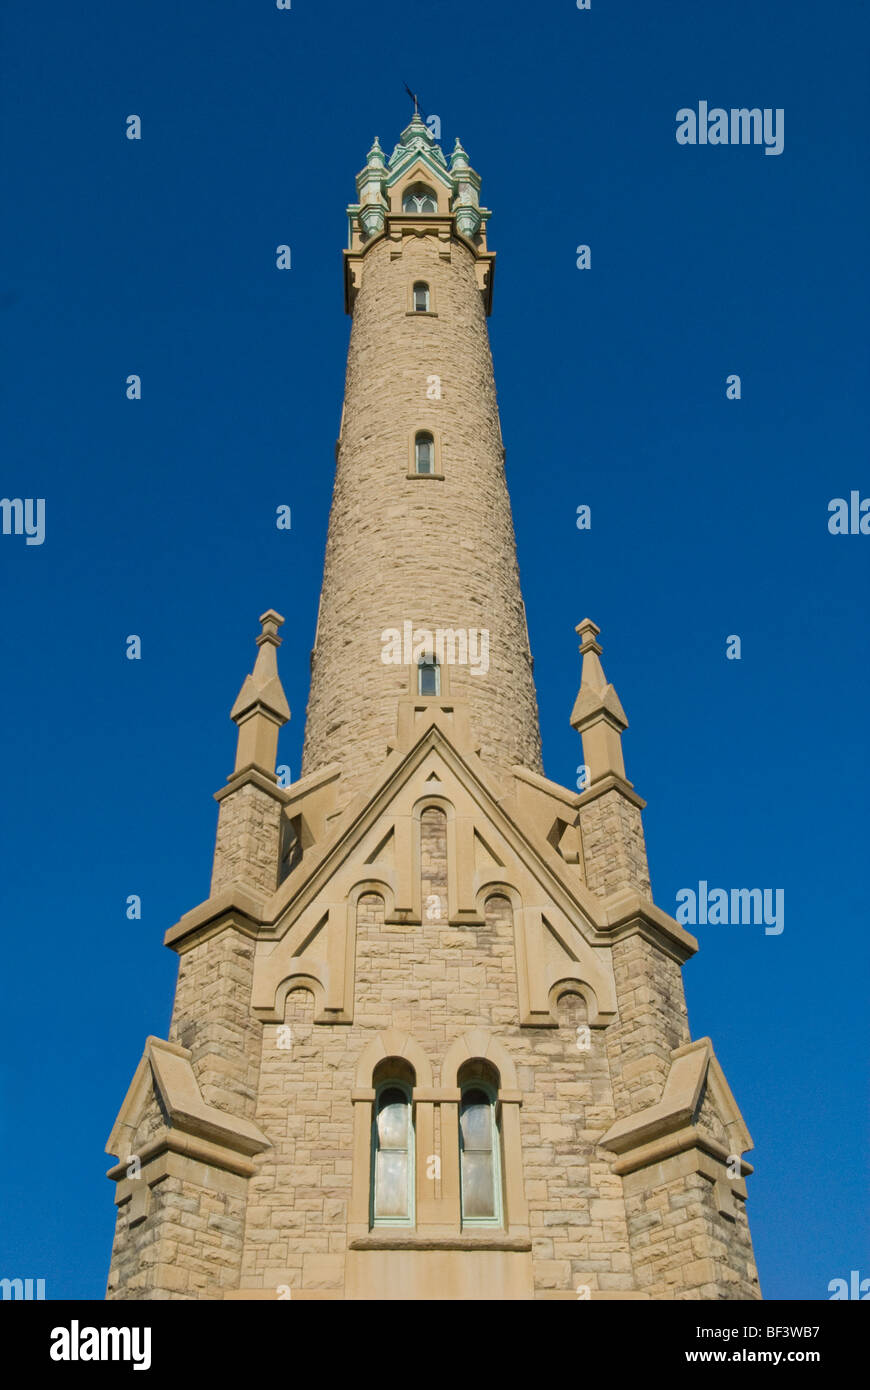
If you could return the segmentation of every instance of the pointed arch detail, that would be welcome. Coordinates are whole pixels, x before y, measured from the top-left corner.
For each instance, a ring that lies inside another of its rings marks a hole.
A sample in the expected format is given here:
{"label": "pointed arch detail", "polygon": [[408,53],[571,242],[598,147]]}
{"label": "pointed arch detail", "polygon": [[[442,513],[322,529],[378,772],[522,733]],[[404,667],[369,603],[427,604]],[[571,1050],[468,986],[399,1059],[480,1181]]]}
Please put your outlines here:
{"label": "pointed arch detail", "polygon": [[490,1063],[498,1071],[501,1089],[515,1092],[518,1088],[515,1064],[504,1045],[484,1029],[474,1029],[463,1034],[450,1045],[443,1059],[442,1072],[442,1085],[455,1087],[459,1071],[464,1063],[476,1059],[482,1059]]}
{"label": "pointed arch detail", "polygon": [[417,1086],[431,1088],[433,1084],[433,1073],[430,1059],[420,1043],[410,1035],[397,1030],[387,1030],[377,1034],[363,1049],[358,1062],[355,1077],[355,1084],[358,1089],[367,1089],[371,1087],[373,1074],[378,1063],[390,1057],[397,1057],[407,1062],[414,1068]]}

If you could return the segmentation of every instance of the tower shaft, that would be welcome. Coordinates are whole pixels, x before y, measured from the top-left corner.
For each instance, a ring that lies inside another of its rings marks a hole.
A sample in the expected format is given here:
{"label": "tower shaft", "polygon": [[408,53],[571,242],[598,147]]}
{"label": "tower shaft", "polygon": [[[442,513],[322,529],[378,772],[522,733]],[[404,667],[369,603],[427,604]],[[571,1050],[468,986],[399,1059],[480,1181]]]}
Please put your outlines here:
{"label": "tower shaft", "polygon": [[[491,290],[492,260],[480,231],[473,240],[461,234],[433,175],[411,163],[386,190],[393,210],[385,211],[382,230],[368,239],[355,228],[348,260],[349,298],[353,321],[306,728],[303,776],[331,762],[342,765],[345,793],[357,792],[376,773],[396,732],[396,701],[413,692],[417,656],[427,633],[441,634],[441,694],[468,701],[472,731],[485,763],[503,770],[517,764],[540,771],[540,738],[530,650],[521,593],[485,309]],[[438,198],[438,213],[402,213],[408,190],[420,186],[421,175]],[[419,471],[418,439],[431,439],[429,471]]]}

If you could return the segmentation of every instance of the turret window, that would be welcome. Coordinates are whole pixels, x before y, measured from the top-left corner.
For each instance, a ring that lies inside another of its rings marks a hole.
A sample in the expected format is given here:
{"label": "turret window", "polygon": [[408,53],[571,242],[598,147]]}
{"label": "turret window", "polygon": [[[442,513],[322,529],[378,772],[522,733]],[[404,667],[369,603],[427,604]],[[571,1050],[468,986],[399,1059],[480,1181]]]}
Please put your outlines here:
{"label": "turret window", "polygon": [[434,436],[428,432],[418,432],[415,439],[415,469],[418,474],[432,474],[434,470]]}
{"label": "turret window", "polygon": [[416,282],[413,287],[413,306],[415,312],[429,312],[430,306],[430,297],[429,286],[423,282]]}
{"label": "turret window", "polygon": [[418,664],[418,695],[438,696],[440,692],[440,669],[437,661],[433,655],[423,655]]}
{"label": "turret window", "polygon": [[402,210],[407,213],[437,213],[437,199],[435,193],[429,188],[422,185],[416,185],[406,191],[403,197]]}

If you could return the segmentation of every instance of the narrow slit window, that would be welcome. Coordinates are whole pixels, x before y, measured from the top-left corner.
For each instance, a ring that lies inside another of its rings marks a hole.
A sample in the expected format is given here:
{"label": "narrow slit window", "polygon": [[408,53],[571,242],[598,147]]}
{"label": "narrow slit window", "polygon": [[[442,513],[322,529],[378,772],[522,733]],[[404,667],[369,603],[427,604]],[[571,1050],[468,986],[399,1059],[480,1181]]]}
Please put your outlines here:
{"label": "narrow slit window", "polygon": [[430,294],[428,285],[423,282],[416,282],[413,288],[413,306],[415,312],[428,312],[430,307]]}
{"label": "narrow slit window", "polygon": [[440,694],[440,672],[437,660],[434,656],[424,655],[418,663],[418,694],[436,696]]}
{"label": "narrow slit window", "polygon": [[418,474],[432,474],[434,470],[434,439],[431,433],[421,432],[416,435],[415,444],[415,469]]}

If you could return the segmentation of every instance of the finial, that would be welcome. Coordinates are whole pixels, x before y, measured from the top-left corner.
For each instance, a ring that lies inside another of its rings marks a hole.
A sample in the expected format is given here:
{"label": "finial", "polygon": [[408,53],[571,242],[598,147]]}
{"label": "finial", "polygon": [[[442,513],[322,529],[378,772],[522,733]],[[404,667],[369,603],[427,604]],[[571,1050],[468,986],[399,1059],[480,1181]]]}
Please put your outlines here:
{"label": "finial", "polygon": [[377,135],[367,155],[367,165],[383,166],[385,162],[385,155],[379,143]]}
{"label": "finial", "polygon": [[259,647],[264,643],[269,642],[276,646],[281,645],[282,640],[278,634],[278,629],[285,621],[283,617],[274,610],[269,609],[259,617],[262,628],[261,634],[256,638],[256,643]]}
{"label": "finial", "polygon": [[600,655],[603,649],[594,639],[600,634],[600,630],[593,620],[586,618],[574,629],[581,638],[580,653],[584,654],[588,651],[594,651]]}
{"label": "finial", "polygon": [[451,174],[457,170],[464,170],[469,167],[467,154],[457,136],[451,156]]}
{"label": "finial", "polygon": [[621,734],[629,725],[613,685],[608,682],[599,659],[603,649],[597,640],[600,630],[593,620],[586,618],[574,629],[582,640],[579,649],[583,658],[581,684],[570,719],[571,725],[582,735],[584,760],[589,769],[589,785],[610,774],[626,782],[621,743]]}
{"label": "finial", "polygon": [[277,630],[285,621],[278,612],[270,608],[260,616],[261,631],[256,640],[258,652],[252,673],[246,678],[231,711],[231,718],[239,728],[235,775],[251,766],[274,776],[277,749],[278,731],[290,718],[290,712],[277,669],[276,649],[282,642]]}

